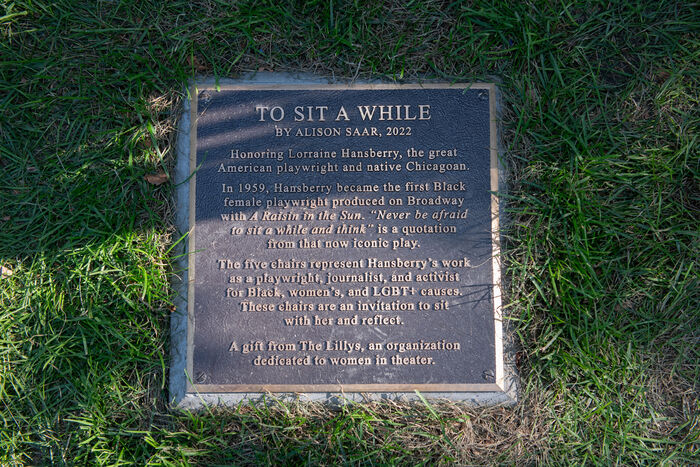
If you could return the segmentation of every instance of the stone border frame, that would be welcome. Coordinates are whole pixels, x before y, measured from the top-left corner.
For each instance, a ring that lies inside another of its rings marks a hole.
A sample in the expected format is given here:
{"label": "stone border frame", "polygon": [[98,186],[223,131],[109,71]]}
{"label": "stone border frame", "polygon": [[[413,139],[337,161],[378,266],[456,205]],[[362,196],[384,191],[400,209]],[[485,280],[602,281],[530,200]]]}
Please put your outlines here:
{"label": "stone border frame", "polygon": [[[176,310],[171,316],[171,345],[170,402],[175,406],[183,408],[200,408],[205,405],[220,404],[232,405],[244,401],[260,400],[274,392],[274,398],[316,400],[338,403],[349,401],[388,399],[416,400],[418,390],[428,398],[467,401],[478,404],[516,403],[518,393],[518,382],[513,358],[505,359],[507,353],[512,358],[513,342],[508,338],[504,349],[502,309],[500,240],[500,222],[499,201],[496,195],[504,181],[503,169],[499,155],[498,123],[499,97],[496,85],[492,83],[440,83],[430,82],[406,84],[366,83],[334,83],[315,76],[271,73],[260,73],[234,80],[197,79],[188,89],[188,98],[184,103],[177,138],[177,162],[175,171],[176,199],[177,205],[176,220],[179,233],[186,233],[180,244],[176,263],[180,276],[176,277],[173,285],[178,294],[175,301]],[[495,333],[495,382],[488,384],[390,384],[258,385],[195,385],[192,380],[192,341],[194,329],[194,302],[186,299],[194,294],[194,256],[189,252],[194,251],[194,207],[196,176],[190,169],[196,165],[196,133],[197,91],[203,89],[247,90],[322,89],[431,89],[454,88],[486,89],[489,93],[490,117],[490,174],[492,225],[492,260]]]}

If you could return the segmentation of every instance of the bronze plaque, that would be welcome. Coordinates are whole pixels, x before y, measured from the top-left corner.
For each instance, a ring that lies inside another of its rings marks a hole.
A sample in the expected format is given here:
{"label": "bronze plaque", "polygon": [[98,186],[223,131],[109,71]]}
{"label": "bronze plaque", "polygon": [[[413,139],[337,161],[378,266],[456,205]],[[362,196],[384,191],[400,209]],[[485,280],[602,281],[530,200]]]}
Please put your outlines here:
{"label": "bronze plaque", "polygon": [[494,86],[489,84],[430,84],[422,85],[275,85],[199,86],[191,92],[191,154],[187,372],[189,393],[285,392],[428,392],[498,391],[502,389],[503,355],[501,337],[498,244],[498,180]]}

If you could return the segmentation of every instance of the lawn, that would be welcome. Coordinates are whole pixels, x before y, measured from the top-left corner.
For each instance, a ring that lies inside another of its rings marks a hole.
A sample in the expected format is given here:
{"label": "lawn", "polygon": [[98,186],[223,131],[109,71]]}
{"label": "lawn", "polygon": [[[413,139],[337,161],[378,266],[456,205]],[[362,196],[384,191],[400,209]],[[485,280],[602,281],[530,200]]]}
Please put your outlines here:
{"label": "lawn", "polygon": [[[367,1],[63,1],[3,1],[0,9],[0,465],[90,464],[127,465],[162,464],[420,464],[541,463],[700,464],[700,314],[699,253],[700,4],[680,1],[598,2],[511,2]],[[175,271],[171,248],[180,239],[174,227],[173,183],[154,184],[153,174],[173,174],[177,122],[187,82],[197,76],[235,77],[250,71],[298,71],[336,78],[409,82],[424,79],[497,82],[502,95],[502,156],[509,171],[501,197],[509,220],[503,231],[506,311],[518,344],[517,363],[522,381],[521,401],[514,407],[475,407],[446,403],[369,403],[335,408],[317,404],[281,403],[188,413],[168,408],[169,322],[174,295],[170,280]]]}

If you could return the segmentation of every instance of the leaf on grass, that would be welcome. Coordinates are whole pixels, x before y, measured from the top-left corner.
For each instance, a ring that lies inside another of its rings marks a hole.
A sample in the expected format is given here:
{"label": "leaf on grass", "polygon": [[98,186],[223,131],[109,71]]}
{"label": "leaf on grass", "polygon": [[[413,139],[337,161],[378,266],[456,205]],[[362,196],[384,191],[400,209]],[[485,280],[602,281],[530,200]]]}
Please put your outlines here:
{"label": "leaf on grass", "polygon": [[0,278],[5,278],[11,276],[13,273],[14,272],[10,269],[4,266],[0,266]]}
{"label": "leaf on grass", "polygon": [[201,72],[202,71],[207,71],[208,69],[207,65],[202,62],[196,55],[191,55],[193,56],[188,57],[188,64],[196,70]]}
{"label": "leaf on grass", "polygon": [[671,75],[668,71],[664,70],[659,70],[656,74],[656,80],[657,84],[662,84],[669,79]]}
{"label": "leaf on grass", "polygon": [[160,173],[152,174],[148,174],[144,176],[144,179],[149,183],[157,186],[162,184],[168,181],[168,175],[163,172],[158,172]]}
{"label": "leaf on grass", "polygon": [[8,221],[10,220],[10,216],[3,216],[2,220],[4,221]]}

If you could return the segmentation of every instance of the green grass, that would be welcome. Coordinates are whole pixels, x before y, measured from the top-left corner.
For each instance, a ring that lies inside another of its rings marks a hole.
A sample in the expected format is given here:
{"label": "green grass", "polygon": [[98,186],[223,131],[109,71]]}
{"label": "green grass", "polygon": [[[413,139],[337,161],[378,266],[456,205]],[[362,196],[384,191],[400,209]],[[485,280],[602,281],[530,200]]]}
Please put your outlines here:
{"label": "green grass", "polygon": [[[0,464],[326,464],[544,463],[695,464],[700,463],[700,289],[698,269],[700,194],[698,129],[700,125],[700,5],[692,2],[502,2],[494,7],[423,0],[400,2],[254,2],[128,1],[71,2],[4,1],[0,5],[0,266],[13,272],[0,279]],[[510,222],[504,232],[508,312],[520,346],[518,360],[523,386],[522,401],[514,408],[476,408],[453,404],[372,403],[335,409],[319,405],[286,403],[189,414],[167,409],[171,257],[167,251],[174,242],[172,184],[148,185],[143,175],[173,168],[174,127],[185,81],[196,75],[230,76],[260,70],[313,72],[333,76],[397,80],[430,77],[451,81],[498,80],[503,96],[503,144],[510,180],[503,194]]]}

